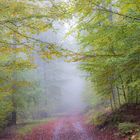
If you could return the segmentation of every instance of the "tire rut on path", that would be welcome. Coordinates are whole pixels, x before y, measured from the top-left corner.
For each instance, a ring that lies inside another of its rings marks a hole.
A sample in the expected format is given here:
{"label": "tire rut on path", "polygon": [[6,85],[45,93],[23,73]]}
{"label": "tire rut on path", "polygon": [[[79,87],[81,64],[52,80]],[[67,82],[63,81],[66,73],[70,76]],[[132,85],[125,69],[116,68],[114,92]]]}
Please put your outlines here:
{"label": "tire rut on path", "polygon": [[53,135],[54,135],[53,140],[94,140],[90,137],[89,136],[85,128],[84,127],[83,122],[76,117],[69,117],[67,118],[62,118],[64,119],[57,123],[59,124],[55,126],[57,127],[55,127]]}

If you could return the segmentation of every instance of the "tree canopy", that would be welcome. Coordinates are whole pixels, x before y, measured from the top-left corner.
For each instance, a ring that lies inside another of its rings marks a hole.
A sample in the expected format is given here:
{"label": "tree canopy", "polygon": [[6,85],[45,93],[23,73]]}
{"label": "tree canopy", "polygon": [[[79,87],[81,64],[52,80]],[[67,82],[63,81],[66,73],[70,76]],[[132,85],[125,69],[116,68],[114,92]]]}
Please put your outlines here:
{"label": "tree canopy", "polygon": [[100,95],[104,102],[107,102],[109,99],[113,109],[120,105],[124,103],[136,103],[140,102],[139,95],[139,84],[140,52],[140,42],[139,44],[140,36],[140,14],[139,9],[140,9],[138,0],[129,0],[125,1],[121,0],[117,1],[103,0],[91,1],[93,0],[80,0],[76,1],[72,1],[70,5],[72,10],[71,9],[71,13],[78,18],[77,24],[74,28],[78,34],[77,37],[81,45],[80,53],[83,55],[78,58],[82,61],[81,68],[90,74],[90,79],[94,84],[96,91],[96,93]]}
{"label": "tree canopy", "polygon": [[[0,0],[0,31],[1,35],[0,40],[0,123],[2,126],[7,123],[5,121],[9,116],[12,116],[12,122],[16,123],[17,106],[22,106],[23,98],[27,99],[27,103],[33,94],[25,97],[27,88],[28,89],[33,92],[36,82],[28,78],[25,73],[30,72],[37,67],[35,64],[34,56],[36,53],[44,59],[52,59],[57,56],[57,57],[64,56],[72,58],[73,61],[80,61],[81,63],[80,68],[90,74],[89,78],[93,86],[96,93],[100,97],[102,102],[108,105],[110,103],[111,107],[113,110],[125,103],[140,103],[139,93],[140,87],[140,42],[140,0],[120,0],[116,1],[108,0],[70,0],[66,2],[62,1],[44,0]],[[77,40],[80,47],[76,53],[71,50],[69,50],[62,48],[56,44],[42,41],[38,38],[39,32],[47,32],[48,30],[53,28],[53,22],[55,21],[72,20],[75,19],[75,24],[66,36],[72,33],[76,33]]]}

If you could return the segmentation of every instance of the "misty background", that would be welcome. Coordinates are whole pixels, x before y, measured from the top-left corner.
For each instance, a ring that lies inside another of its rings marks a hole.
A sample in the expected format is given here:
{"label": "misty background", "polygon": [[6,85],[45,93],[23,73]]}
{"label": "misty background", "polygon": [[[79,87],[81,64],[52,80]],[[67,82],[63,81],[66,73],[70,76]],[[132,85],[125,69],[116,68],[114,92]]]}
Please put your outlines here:
{"label": "misty background", "polygon": [[[35,119],[37,116],[41,116],[45,117],[49,114],[64,113],[68,113],[76,111],[81,111],[86,107],[86,103],[83,99],[83,95],[85,91],[86,82],[85,79],[86,75],[85,73],[80,71],[78,62],[67,62],[62,58],[57,58],[53,60],[45,60],[41,59],[39,55],[35,53],[35,63],[37,64],[37,68],[35,71],[36,79],[38,82],[37,86],[39,90],[37,91],[38,95],[36,96],[38,101],[37,100],[37,104],[34,105],[33,115],[34,113]],[[68,32],[71,27],[72,24],[74,24],[73,22],[68,24],[67,22],[61,23],[55,22],[54,25],[54,29],[56,30],[50,30],[46,32],[42,32],[41,34],[34,36],[39,39],[46,42],[55,43],[63,47],[71,50],[76,51],[78,50],[78,44],[75,38],[74,34],[69,36],[65,39],[65,34]]]}

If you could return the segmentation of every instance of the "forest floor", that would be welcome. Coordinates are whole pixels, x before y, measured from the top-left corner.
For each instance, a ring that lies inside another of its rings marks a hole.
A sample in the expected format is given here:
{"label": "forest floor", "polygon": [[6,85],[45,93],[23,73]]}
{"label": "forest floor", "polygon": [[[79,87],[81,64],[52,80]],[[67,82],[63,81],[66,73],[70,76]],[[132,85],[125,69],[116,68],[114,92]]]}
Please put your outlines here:
{"label": "forest floor", "polygon": [[109,130],[111,129],[100,130],[102,131],[97,131],[93,125],[90,126],[86,124],[83,117],[79,115],[74,115],[72,116],[66,116],[47,123],[41,124],[35,127],[25,135],[19,134],[21,135],[10,135],[6,137],[1,138],[1,140],[126,140],[128,139],[120,138],[116,137],[114,134],[116,130],[115,129]]}
{"label": "forest floor", "polygon": [[[91,125],[86,123],[87,117],[86,119],[84,115],[80,115],[76,114],[77,115],[67,115],[56,118],[53,120],[36,125],[32,125],[34,126],[30,128],[32,129],[27,129],[27,127],[23,127],[26,131],[27,132],[23,134],[21,133],[10,135],[6,137],[0,138],[0,140],[140,140],[140,139],[135,137],[135,134],[131,135],[131,138],[126,136],[125,137],[121,137],[118,135],[118,131],[116,127],[114,127],[114,124],[110,125],[107,124],[101,127],[102,128],[95,127],[92,123]],[[120,115],[121,119],[122,122],[127,121],[137,122],[139,125],[140,121],[140,108],[137,108],[133,106],[125,106],[118,111],[114,113],[116,113]],[[108,118],[112,118],[112,114],[109,115]],[[129,107],[129,112],[128,110]]]}
{"label": "forest floor", "polygon": [[88,125],[85,123],[85,119],[83,116],[79,115],[75,115],[71,116],[67,116],[59,118],[55,120],[51,121],[47,123],[42,124],[35,126],[32,130],[27,133],[23,135],[21,133],[17,135],[10,135],[1,139],[0,140],[126,140],[128,139],[120,138],[119,138],[116,136],[114,134],[116,130],[115,129],[109,130],[111,129],[101,130],[102,131],[96,130],[96,128],[92,125]]}

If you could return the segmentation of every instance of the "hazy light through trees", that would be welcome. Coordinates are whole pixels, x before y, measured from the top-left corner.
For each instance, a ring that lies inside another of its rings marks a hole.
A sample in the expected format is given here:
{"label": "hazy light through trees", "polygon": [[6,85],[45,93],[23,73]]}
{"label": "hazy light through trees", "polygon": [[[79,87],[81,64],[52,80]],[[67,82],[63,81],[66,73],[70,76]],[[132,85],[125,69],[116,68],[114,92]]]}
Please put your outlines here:
{"label": "hazy light through trees", "polygon": [[[50,92],[49,94],[50,96],[54,94],[53,92],[57,92],[55,93],[58,94],[59,98],[58,104],[56,111],[73,111],[76,109],[81,110],[85,105],[82,99],[82,94],[84,90],[84,86],[85,80],[83,76],[83,73],[79,70],[78,66],[78,62],[66,62],[61,58],[56,60],[46,61],[41,60],[38,56],[37,60],[38,66],[38,71],[42,77],[42,80],[44,76],[44,80],[45,79],[43,84],[46,86],[46,92]],[[57,32],[50,30],[48,32],[44,32],[42,33],[38,36],[41,40],[45,41],[54,42],[58,44],[61,44],[62,47],[72,50],[76,51],[78,47],[78,43],[76,41],[75,36],[72,35],[66,38],[65,39],[65,35],[69,30],[71,26],[70,24],[74,24],[74,22],[66,23],[66,22],[62,24],[56,23],[54,23],[54,26]],[[50,88],[50,86],[53,90],[48,91]],[[57,91],[54,90],[56,89]]]}

